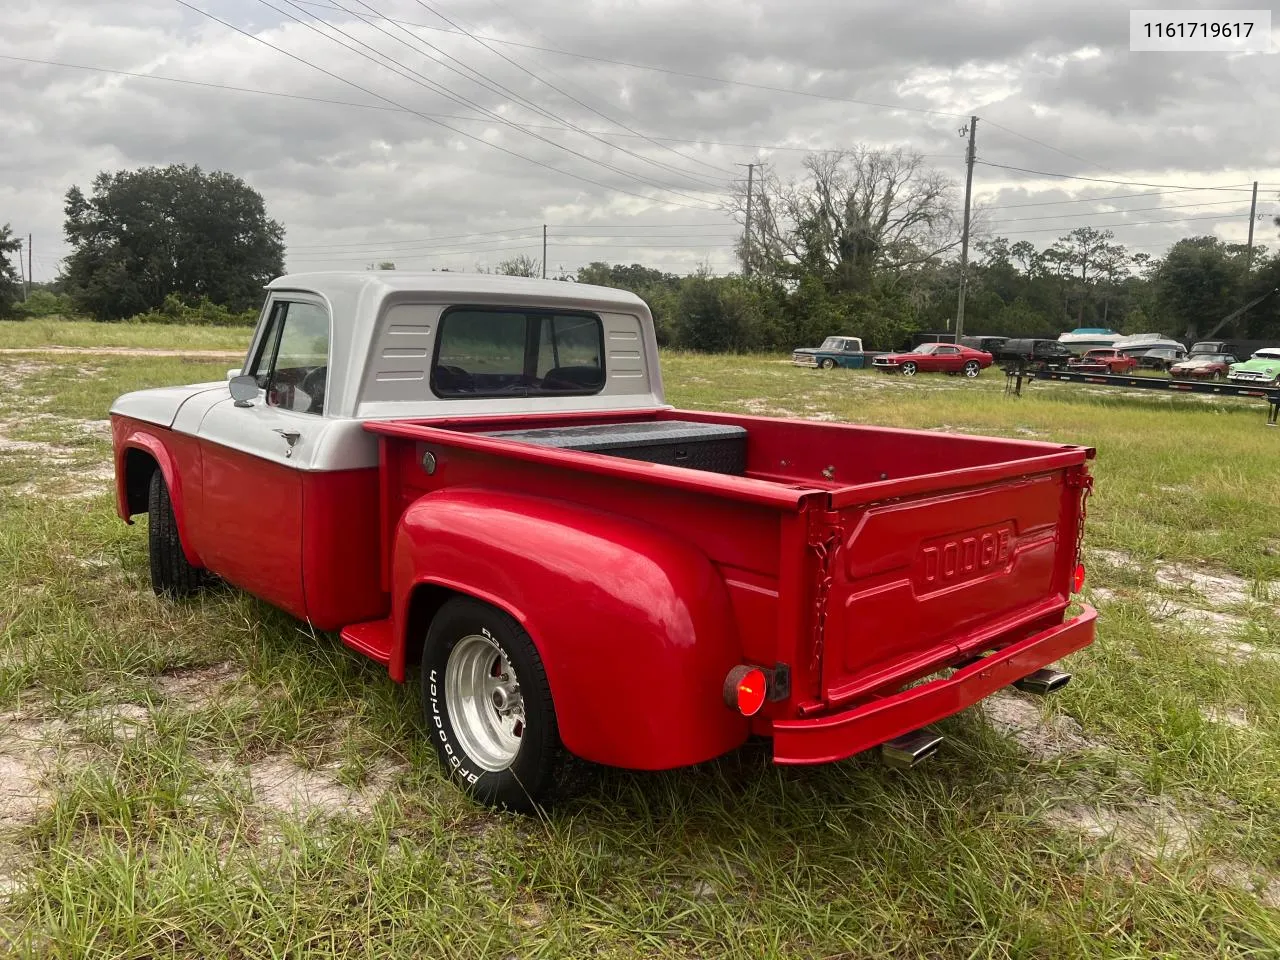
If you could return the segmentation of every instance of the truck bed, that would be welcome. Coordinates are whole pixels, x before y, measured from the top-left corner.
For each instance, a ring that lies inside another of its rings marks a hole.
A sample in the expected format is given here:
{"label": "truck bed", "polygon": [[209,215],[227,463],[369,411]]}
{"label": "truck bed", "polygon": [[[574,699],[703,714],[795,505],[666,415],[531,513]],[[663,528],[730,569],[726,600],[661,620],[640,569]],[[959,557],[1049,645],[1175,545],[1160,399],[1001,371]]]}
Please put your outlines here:
{"label": "truck bed", "polygon": [[[663,409],[644,412],[370,422],[365,428],[382,436],[384,537],[391,538],[400,513],[420,498],[447,487],[486,488],[551,499],[625,518],[693,544],[712,562],[723,579],[743,655],[751,663],[788,665],[793,689],[786,703],[770,703],[756,721],[758,732],[870,703],[932,673],[1017,643],[1062,623],[1069,602],[1092,449],[1065,445],[854,425]],[[793,736],[779,762],[811,762],[832,757],[810,756]],[[698,448],[717,445],[735,452],[710,466]]]}

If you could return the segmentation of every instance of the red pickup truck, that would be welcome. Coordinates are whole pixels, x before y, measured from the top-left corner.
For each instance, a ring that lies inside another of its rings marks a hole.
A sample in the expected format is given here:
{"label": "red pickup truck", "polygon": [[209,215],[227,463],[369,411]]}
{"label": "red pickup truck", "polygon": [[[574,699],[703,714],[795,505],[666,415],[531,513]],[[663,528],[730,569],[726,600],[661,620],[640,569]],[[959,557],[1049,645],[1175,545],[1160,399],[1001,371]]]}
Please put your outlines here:
{"label": "red pickup truck", "polygon": [[619,290],[518,278],[367,272],[285,276],[273,282],[243,367],[221,382],[127,393],[111,406],[119,516],[148,513],[152,584],[159,594],[188,595],[211,573],[277,605],[385,665],[396,682],[419,666],[427,722],[442,762],[477,799],[524,810],[552,795],[563,750],[601,764],[656,770],[697,763],[734,750],[752,733],[771,737],[778,764],[824,764],[882,744],[889,760],[907,764],[935,749],[937,737],[921,729],[1010,684],[1046,693],[1068,677],[1045,667],[1093,639],[1095,612],[1071,600],[1083,581],[1080,548],[1091,449],[1057,444],[678,410],[664,403],[652,317],[642,300]]}

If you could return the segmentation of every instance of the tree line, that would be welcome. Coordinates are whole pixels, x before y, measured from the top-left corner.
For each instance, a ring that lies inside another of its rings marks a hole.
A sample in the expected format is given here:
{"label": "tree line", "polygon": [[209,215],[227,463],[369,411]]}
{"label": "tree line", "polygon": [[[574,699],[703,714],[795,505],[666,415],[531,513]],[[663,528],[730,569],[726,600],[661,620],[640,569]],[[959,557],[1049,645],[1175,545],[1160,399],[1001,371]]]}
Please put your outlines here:
{"label": "tree line", "polygon": [[[857,149],[810,154],[799,176],[786,181],[767,173],[752,190],[750,225],[737,246],[741,270],[721,277],[704,268],[683,276],[639,264],[592,263],[557,279],[625,288],[643,297],[653,310],[661,343],[699,351],[773,351],[814,344],[830,334],[859,335],[870,348],[894,348],[915,333],[952,330],[960,277],[957,254],[961,226],[956,184],[911,152]],[[252,323],[264,283],[284,272],[284,229],[268,216],[262,196],[230,174],[179,166],[99,173],[87,194],[74,186],[65,194],[65,231],[71,252],[57,281],[22,304],[14,260],[21,246],[8,227],[0,228],[0,316],[72,313],[104,321],[138,319],[156,322]],[[1109,231],[1079,226],[1045,246],[984,231],[982,210],[976,212],[966,305],[966,333],[1053,337],[1077,326],[1106,326],[1126,333],[1155,332],[1190,341],[1207,334],[1222,318],[1254,300],[1259,301],[1224,327],[1220,335],[1280,340],[1280,294],[1280,256],[1203,236],[1180,239],[1159,257],[1131,251]],[[492,272],[538,277],[542,266],[535,258],[517,257],[500,263]],[[744,191],[728,200],[725,211],[746,224],[748,199]],[[393,269],[395,263],[381,262],[370,269]]]}

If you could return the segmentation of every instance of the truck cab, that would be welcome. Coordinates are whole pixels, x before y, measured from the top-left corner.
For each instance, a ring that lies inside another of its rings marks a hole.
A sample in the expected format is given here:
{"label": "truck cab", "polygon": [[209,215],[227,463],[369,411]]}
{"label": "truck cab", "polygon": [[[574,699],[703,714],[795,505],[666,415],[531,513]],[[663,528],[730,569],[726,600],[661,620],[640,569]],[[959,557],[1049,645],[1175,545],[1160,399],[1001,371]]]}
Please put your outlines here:
{"label": "truck cab", "polygon": [[528,811],[555,794],[566,752],[596,763],[650,771],[700,763],[737,748],[752,734],[771,738],[777,764],[831,763],[873,747],[914,761],[937,745],[928,725],[1012,683],[1046,693],[1066,680],[1048,664],[1092,641],[1095,614],[1073,596],[1083,582],[1080,548],[1092,450],[1070,445],[680,410],[665,402],[652,317],[643,301],[621,290],[520,278],[362,272],[289,275],[272,282],[244,364],[227,381],[136,391],[111,407],[118,515],[147,515],[152,588],[175,601],[198,592],[211,575],[268,601],[385,666],[392,681],[418,677],[426,727],[444,770],[481,802]]}

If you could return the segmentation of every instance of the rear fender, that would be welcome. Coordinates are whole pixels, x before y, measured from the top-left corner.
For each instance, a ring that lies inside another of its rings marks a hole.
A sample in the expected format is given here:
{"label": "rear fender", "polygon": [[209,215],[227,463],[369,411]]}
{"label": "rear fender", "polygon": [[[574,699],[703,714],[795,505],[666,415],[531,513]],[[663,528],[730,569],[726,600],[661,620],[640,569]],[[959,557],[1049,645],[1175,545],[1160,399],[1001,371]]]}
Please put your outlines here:
{"label": "rear fender", "polygon": [[146,453],[156,462],[168,489],[182,546],[189,562],[194,566],[203,567],[202,561],[195,554],[191,546],[192,541],[187,528],[187,511],[180,473],[171,454],[161,439],[145,429],[133,429],[129,424],[118,421],[112,428],[118,433],[114,440],[114,458],[117,512],[127,523],[132,523],[133,512],[129,506],[127,464],[129,450],[137,450]]}
{"label": "rear fender", "polygon": [[407,509],[396,530],[392,558],[394,642],[389,665],[393,678],[404,679],[407,651],[418,638],[408,636],[410,597],[419,586],[430,585],[473,596],[506,611],[526,629],[541,655],[552,691],[561,738],[570,752],[593,762],[636,769],[665,769],[706,761],[740,745],[748,735],[748,721],[724,706],[721,689],[726,674],[740,659],[738,640],[724,582],[705,554],[672,536],[623,518],[562,502],[489,490],[456,488],[424,495]]}

